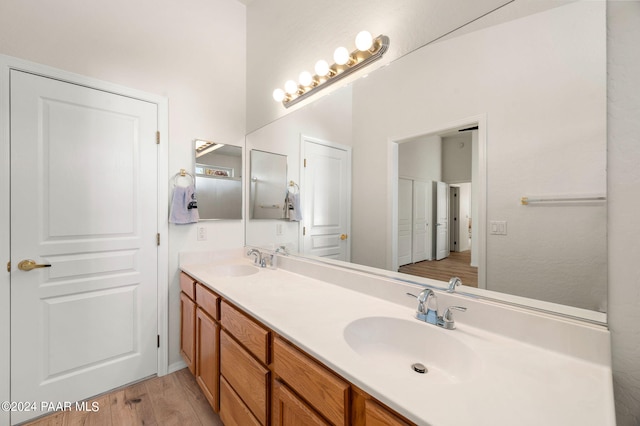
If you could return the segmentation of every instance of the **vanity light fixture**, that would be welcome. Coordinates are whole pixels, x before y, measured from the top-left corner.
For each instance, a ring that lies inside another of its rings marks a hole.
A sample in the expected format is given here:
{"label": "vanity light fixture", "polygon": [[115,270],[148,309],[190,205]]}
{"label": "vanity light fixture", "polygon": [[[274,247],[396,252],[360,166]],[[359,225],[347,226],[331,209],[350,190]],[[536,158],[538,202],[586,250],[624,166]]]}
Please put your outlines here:
{"label": "vanity light fixture", "polygon": [[195,144],[196,158],[200,157],[213,151],[223,147],[224,144],[217,143],[200,139],[196,139]]}
{"label": "vanity light fixture", "polygon": [[325,60],[319,60],[314,66],[315,76],[306,71],[300,73],[297,84],[294,80],[289,80],[284,84],[284,89],[278,88],[273,91],[273,97],[275,101],[280,102],[287,108],[308,97],[317,91],[339,80],[381,58],[389,46],[389,38],[384,35],[380,35],[374,39],[368,31],[361,31],[355,38],[356,50],[350,52],[344,47],[337,48],[334,53],[334,65],[329,65]]}

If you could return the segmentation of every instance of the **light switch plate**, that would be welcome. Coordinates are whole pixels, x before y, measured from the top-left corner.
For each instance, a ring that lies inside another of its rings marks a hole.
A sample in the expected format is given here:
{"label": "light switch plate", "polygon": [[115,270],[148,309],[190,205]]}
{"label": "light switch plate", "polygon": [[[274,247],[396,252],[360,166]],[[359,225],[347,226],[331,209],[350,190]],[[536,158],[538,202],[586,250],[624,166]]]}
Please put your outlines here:
{"label": "light switch plate", "polygon": [[505,221],[490,221],[490,234],[493,235],[507,235],[507,222]]}

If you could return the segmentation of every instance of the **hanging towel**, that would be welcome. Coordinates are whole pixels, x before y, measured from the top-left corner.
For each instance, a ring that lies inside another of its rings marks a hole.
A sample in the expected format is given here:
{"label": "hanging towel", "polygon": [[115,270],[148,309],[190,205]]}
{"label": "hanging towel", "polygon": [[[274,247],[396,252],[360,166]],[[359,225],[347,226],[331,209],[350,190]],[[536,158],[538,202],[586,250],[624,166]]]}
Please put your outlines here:
{"label": "hanging towel", "polygon": [[290,221],[298,221],[298,222],[302,220],[302,216],[300,208],[300,201],[299,194],[295,193],[288,193],[287,198],[288,217]]}
{"label": "hanging towel", "polygon": [[198,222],[199,218],[197,207],[197,202],[195,192],[195,188],[192,184],[185,187],[181,186],[177,186],[174,188],[169,221],[175,224],[186,224]]}

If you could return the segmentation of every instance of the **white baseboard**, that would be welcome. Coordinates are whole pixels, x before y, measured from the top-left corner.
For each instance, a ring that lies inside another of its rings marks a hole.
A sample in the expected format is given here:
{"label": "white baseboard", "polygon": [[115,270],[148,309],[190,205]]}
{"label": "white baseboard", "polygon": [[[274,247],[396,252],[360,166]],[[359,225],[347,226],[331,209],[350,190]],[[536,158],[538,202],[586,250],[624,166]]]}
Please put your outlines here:
{"label": "white baseboard", "polygon": [[180,370],[187,367],[186,363],[184,361],[181,361],[170,364],[169,363],[167,374],[170,374]]}

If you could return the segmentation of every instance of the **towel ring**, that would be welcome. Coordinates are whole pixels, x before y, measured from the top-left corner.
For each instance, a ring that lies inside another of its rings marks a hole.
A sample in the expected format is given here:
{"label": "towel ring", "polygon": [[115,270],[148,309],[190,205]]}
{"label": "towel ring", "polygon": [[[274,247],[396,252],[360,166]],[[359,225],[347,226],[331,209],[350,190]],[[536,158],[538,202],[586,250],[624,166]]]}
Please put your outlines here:
{"label": "towel ring", "polygon": [[292,190],[291,192],[295,193],[300,191],[299,185],[292,180],[290,180],[289,184],[289,188],[293,188],[293,192]]}
{"label": "towel ring", "polygon": [[193,176],[184,169],[180,169],[180,172],[177,173],[173,176],[172,181],[174,186],[178,186],[178,179],[182,177],[186,177],[188,176],[191,180],[191,184],[195,184],[195,180]]}

